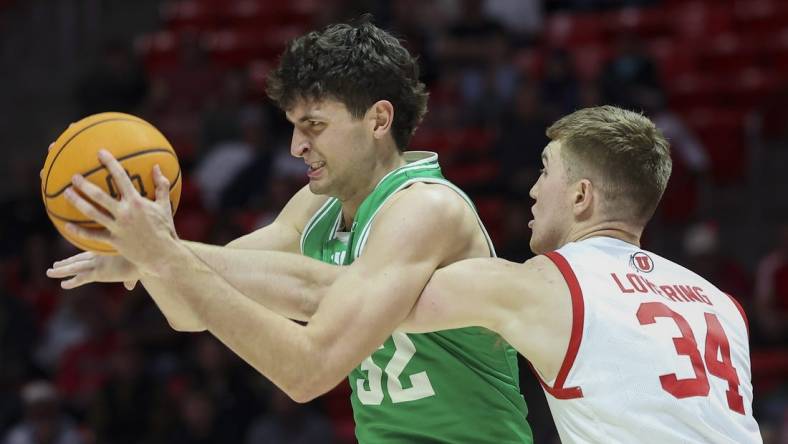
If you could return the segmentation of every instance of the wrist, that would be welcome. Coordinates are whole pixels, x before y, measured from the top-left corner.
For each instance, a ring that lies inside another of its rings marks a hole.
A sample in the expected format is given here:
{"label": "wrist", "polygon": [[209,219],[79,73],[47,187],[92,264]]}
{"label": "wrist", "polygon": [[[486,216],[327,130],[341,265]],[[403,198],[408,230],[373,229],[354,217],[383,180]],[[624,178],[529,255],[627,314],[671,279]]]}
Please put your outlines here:
{"label": "wrist", "polygon": [[166,278],[179,271],[178,268],[188,263],[195,257],[190,251],[179,239],[173,239],[161,247],[159,252],[154,259],[145,264],[138,264],[137,269],[140,279],[147,277],[154,278]]}

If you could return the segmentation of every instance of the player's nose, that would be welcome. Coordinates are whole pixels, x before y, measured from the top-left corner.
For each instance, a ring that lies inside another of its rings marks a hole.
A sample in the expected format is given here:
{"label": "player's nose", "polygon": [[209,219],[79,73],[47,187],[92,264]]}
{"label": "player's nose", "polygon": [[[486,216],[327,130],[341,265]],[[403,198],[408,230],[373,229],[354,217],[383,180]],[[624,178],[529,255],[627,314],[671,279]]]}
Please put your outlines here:
{"label": "player's nose", "polygon": [[298,131],[294,131],[293,136],[291,142],[291,155],[298,158],[303,157],[305,153],[309,150],[309,143],[307,139],[298,134]]}
{"label": "player's nose", "polygon": [[529,197],[536,201],[537,198],[537,194],[536,190],[538,183],[538,181],[530,188],[529,193]]}

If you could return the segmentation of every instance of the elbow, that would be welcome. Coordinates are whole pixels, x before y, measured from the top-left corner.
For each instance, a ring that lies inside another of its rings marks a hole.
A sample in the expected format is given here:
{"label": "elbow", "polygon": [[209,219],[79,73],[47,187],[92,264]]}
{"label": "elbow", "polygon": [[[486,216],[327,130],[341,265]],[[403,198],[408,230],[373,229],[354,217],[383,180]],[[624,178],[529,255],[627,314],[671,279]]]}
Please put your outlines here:
{"label": "elbow", "polygon": [[180,322],[167,319],[169,326],[174,330],[178,332],[187,333],[192,333],[201,332],[207,330],[203,326],[191,323]]}
{"label": "elbow", "polygon": [[285,394],[295,402],[301,404],[305,404],[313,400],[325,392],[318,391],[312,386],[305,384],[292,384],[294,385],[283,386],[279,386]]}
{"label": "elbow", "polygon": [[324,376],[314,375],[315,376],[302,378],[294,381],[289,381],[286,385],[281,387],[284,392],[295,402],[301,404],[307,403],[328,392],[340,382],[341,378],[333,379],[330,380]]}
{"label": "elbow", "polygon": [[295,402],[301,404],[305,404],[313,400],[318,397],[321,393],[314,391],[307,390],[303,389],[298,389],[285,392]]}

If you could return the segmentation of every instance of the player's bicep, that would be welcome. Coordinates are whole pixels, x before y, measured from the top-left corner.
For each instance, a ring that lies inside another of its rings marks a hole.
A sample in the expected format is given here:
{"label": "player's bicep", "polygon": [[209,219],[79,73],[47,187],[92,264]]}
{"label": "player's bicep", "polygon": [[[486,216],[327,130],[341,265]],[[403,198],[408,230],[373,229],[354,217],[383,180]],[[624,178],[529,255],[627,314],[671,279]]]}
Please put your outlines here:
{"label": "player's bicep", "polygon": [[479,326],[497,330],[499,325],[505,322],[517,302],[520,282],[517,271],[523,265],[496,258],[479,258],[460,261],[436,271],[433,275],[405,321],[400,325],[399,330],[411,333],[427,332],[473,326]]}
{"label": "player's bicep", "polygon": [[[310,322],[310,331],[318,346],[324,349],[324,355],[331,372],[344,375],[377,349],[406,317],[435,269],[448,257],[456,253],[458,235],[467,238],[466,234],[457,232],[461,229],[456,223],[454,210],[438,207],[447,211],[436,211],[435,207],[422,202],[413,202],[403,199],[380,214],[369,237],[363,255],[357,259],[333,285]],[[447,229],[449,222],[454,222],[454,227]]]}
{"label": "player's bicep", "polygon": [[293,226],[289,226],[280,222],[274,222],[253,232],[236,239],[228,243],[227,247],[238,249],[278,251],[292,253],[300,253],[300,234]]}

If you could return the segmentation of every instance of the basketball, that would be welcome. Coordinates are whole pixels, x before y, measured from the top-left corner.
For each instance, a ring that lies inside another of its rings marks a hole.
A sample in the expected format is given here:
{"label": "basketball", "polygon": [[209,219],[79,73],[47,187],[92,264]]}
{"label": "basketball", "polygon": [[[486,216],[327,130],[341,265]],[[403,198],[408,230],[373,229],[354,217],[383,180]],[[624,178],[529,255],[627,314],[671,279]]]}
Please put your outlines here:
{"label": "basketball", "polygon": [[156,196],[152,168],[158,163],[163,174],[170,181],[170,197],[173,213],[177,209],[181,191],[181,172],[176,153],[161,132],[143,119],[125,113],[107,112],[89,116],[73,124],[57,138],[47,156],[42,173],[42,197],[49,217],[61,235],[78,248],[102,254],[116,254],[114,248],[106,243],[82,238],[65,231],[65,224],[69,222],[83,227],[101,229],[101,225],[87,218],[66,199],[65,192],[71,185],[72,175],[79,174],[114,197],[120,199],[119,192],[109,172],[98,160],[98,151],[105,148],[118,160],[141,195],[153,200]]}

